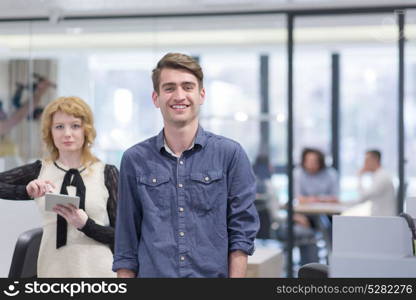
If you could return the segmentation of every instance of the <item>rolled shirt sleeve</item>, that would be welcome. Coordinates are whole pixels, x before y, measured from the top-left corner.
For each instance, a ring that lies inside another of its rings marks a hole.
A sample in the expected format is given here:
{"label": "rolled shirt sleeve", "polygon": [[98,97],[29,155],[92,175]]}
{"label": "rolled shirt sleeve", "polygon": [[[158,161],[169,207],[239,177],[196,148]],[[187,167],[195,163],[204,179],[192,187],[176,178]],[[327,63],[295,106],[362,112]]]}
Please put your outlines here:
{"label": "rolled shirt sleeve", "polygon": [[256,192],[255,178],[248,158],[241,146],[237,144],[238,145],[230,164],[227,175],[229,184],[228,187],[228,210],[227,217],[229,240],[229,252],[240,250],[249,255],[254,254],[254,241],[260,226],[259,217],[256,209],[254,203]]}

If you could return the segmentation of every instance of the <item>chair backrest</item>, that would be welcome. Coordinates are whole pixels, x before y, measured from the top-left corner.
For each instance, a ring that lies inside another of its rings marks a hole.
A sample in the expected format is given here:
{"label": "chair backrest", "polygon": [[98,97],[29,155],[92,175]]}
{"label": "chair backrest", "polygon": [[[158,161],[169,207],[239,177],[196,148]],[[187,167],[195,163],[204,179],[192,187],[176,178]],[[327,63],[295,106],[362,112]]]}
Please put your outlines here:
{"label": "chair backrest", "polygon": [[35,228],[22,233],[18,238],[15,247],[10,268],[9,273],[9,278],[31,278],[37,276],[37,262],[39,249],[42,236],[43,232],[43,228]]}
{"label": "chair backrest", "polygon": [[320,279],[324,278],[328,278],[328,266],[323,264],[315,263],[310,263],[306,264],[301,267],[300,268],[298,272],[298,277],[301,278],[320,278]]}

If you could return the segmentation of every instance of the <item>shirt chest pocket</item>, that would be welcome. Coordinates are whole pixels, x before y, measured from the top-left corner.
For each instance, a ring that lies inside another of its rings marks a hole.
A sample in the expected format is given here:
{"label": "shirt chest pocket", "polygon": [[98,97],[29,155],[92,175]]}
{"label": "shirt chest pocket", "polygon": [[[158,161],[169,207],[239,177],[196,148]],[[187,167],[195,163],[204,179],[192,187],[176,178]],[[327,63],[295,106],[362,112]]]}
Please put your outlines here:
{"label": "shirt chest pocket", "polygon": [[170,201],[173,196],[170,192],[170,187],[169,183],[170,179],[168,176],[154,175],[151,174],[147,175],[142,175],[138,176],[139,191],[139,195],[143,195],[142,199],[144,206],[148,206],[150,209],[153,205],[160,209],[169,206]]}
{"label": "shirt chest pocket", "polygon": [[224,176],[222,170],[213,170],[215,171],[200,172],[190,173],[190,195],[191,205],[198,211],[206,212],[216,207],[220,203],[221,199],[226,202],[226,188]]}

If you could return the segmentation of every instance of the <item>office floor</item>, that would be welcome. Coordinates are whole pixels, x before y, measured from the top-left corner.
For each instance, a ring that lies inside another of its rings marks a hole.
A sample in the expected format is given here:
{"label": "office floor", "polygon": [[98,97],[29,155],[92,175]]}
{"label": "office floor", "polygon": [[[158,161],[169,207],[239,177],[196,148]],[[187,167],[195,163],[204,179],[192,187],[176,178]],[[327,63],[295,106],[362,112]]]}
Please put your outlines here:
{"label": "office floor", "polygon": [[[284,248],[283,243],[274,239],[255,239],[256,248],[262,248],[279,249],[283,250]],[[318,239],[317,245],[318,247],[319,263],[328,264],[328,258],[329,252],[323,239]],[[298,247],[293,247],[293,273],[294,277],[297,277],[298,271],[300,267],[300,252]],[[287,254],[288,253],[284,252],[284,264],[282,272],[282,277],[287,277],[287,264],[286,266],[287,258]]]}

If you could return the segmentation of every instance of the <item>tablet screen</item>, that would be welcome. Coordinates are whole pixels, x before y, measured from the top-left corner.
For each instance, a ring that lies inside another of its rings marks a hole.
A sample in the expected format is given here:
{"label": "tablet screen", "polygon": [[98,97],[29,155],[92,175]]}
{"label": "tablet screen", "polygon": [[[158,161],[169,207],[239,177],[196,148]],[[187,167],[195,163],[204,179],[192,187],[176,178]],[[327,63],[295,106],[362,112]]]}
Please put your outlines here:
{"label": "tablet screen", "polygon": [[72,204],[78,208],[79,206],[79,202],[80,200],[78,196],[71,196],[60,194],[46,193],[45,196],[45,210],[48,211],[53,211],[53,207],[58,204],[66,205],[68,204]]}

